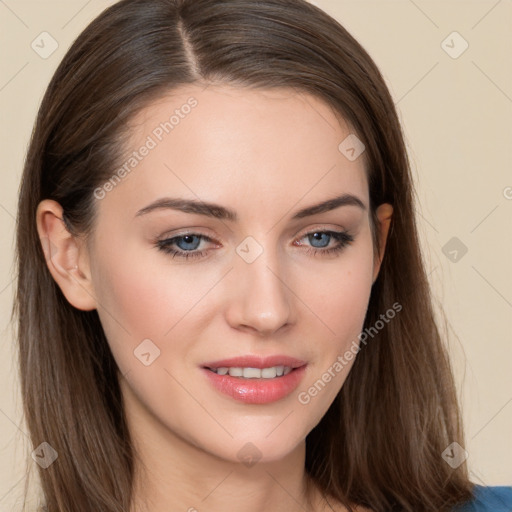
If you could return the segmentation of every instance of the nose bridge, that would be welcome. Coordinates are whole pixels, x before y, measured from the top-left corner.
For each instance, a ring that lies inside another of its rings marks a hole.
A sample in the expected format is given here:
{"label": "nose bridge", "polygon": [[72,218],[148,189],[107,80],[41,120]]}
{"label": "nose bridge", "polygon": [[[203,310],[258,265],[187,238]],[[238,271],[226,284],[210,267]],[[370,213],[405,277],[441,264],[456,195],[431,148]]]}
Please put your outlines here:
{"label": "nose bridge", "polygon": [[267,237],[266,245],[252,237],[247,237],[237,246],[234,264],[234,270],[231,276],[231,297],[228,318],[233,327],[251,328],[258,331],[262,334],[271,334],[291,321],[291,311],[290,296],[285,277],[282,273],[282,267],[278,251],[270,241],[271,237]]}

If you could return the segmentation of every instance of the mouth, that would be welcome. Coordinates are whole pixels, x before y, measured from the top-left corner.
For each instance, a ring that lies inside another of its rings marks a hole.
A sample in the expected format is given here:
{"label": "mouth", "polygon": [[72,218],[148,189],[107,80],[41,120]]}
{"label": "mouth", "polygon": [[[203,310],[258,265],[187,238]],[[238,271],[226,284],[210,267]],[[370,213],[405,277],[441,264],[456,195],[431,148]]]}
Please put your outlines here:
{"label": "mouth", "polygon": [[286,397],[298,386],[304,375],[307,363],[301,360],[285,356],[276,355],[264,358],[251,356],[238,357],[204,364],[202,368],[209,381],[217,391],[238,401],[250,404],[264,404],[277,401]]}

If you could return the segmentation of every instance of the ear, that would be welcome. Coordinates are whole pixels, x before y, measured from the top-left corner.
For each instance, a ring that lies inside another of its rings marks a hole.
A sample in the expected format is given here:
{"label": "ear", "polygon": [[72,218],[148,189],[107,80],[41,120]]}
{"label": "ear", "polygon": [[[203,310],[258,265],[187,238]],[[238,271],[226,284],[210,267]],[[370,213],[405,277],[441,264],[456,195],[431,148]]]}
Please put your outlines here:
{"label": "ear", "polygon": [[379,240],[380,242],[378,256],[374,258],[373,284],[377,278],[381,265],[385,250],[388,234],[393,212],[393,206],[387,203],[383,203],[377,208],[376,213],[378,224],[376,228],[380,234]]}
{"label": "ear", "polygon": [[37,228],[49,271],[70,304],[78,309],[86,311],[96,309],[96,301],[94,297],[90,276],[88,257],[83,240],[75,237],[68,231],[63,220],[63,210],[58,202],[51,200],[44,200],[39,203],[36,214]]}

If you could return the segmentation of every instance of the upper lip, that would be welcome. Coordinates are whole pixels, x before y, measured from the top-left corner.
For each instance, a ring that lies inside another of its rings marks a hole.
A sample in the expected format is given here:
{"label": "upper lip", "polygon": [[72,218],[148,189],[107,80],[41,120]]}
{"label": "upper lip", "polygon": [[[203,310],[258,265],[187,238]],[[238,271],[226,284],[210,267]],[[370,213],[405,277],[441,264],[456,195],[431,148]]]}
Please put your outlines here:
{"label": "upper lip", "polygon": [[216,369],[222,367],[228,367],[257,368],[262,369],[277,366],[287,366],[293,368],[297,368],[303,366],[308,363],[299,359],[283,355],[275,355],[263,357],[261,356],[246,355],[237,357],[204,363],[202,367]]}

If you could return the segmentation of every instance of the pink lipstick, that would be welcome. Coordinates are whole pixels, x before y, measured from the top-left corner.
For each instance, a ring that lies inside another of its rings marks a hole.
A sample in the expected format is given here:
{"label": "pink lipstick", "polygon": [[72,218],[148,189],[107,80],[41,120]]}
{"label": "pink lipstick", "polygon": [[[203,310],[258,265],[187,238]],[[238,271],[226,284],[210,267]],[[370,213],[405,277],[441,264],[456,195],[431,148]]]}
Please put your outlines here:
{"label": "pink lipstick", "polygon": [[304,375],[307,362],[298,359],[282,355],[262,357],[249,355],[209,362],[202,365],[202,370],[214,388],[224,394],[247,404],[264,404],[277,401],[287,396],[298,386]]}

